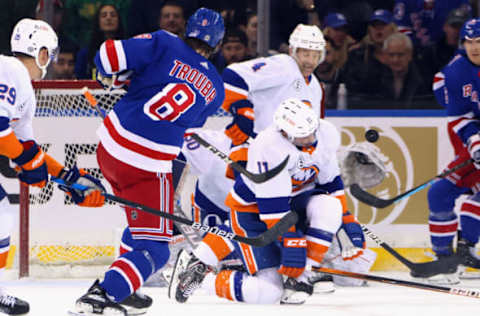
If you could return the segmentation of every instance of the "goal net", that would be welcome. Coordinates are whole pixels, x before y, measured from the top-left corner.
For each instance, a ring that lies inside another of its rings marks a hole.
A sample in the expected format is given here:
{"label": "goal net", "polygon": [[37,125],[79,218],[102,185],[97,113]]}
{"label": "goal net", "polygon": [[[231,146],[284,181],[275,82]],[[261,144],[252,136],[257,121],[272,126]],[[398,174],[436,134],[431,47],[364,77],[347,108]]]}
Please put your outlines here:
{"label": "goal net", "polygon": [[[12,236],[12,244],[16,250],[14,267],[19,269],[20,276],[47,277],[88,277],[101,274],[116,256],[120,237],[126,223],[125,215],[120,207],[109,203],[101,208],[86,208],[77,206],[51,181],[43,189],[21,187],[19,191],[18,181],[12,173],[4,182],[12,203],[20,205],[19,232]],[[96,131],[102,121],[95,109],[91,107],[82,94],[82,87],[87,86],[100,103],[102,109],[108,112],[123,95],[123,91],[105,92],[95,81],[40,81],[34,83],[37,106],[33,125],[35,138],[45,151],[67,167],[71,167],[76,164],[101,180],[110,193],[111,188],[102,176],[97,164],[95,153],[98,141]],[[190,194],[194,189],[194,179],[188,178],[180,195],[183,209],[190,211]],[[222,129],[228,121],[220,112],[208,120],[207,124],[209,128]],[[3,168],[8,170],[9,166],[4,164]]]}

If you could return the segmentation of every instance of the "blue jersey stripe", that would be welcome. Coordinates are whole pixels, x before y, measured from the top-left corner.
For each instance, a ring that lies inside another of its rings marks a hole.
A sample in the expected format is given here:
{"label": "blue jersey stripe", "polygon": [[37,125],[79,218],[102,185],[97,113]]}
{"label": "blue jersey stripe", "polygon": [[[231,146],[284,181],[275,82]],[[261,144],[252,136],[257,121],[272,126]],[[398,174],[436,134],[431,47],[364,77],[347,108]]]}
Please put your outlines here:
{"label": "blue jersey stripe", "polygon": [[282,213],[286,212],[290,210],[290,205],[289,203],[290,197],[279,197],[275,198],[257,198],[257,202],[259,210],[261,214],[267,214]]}
{"label": "blue jersey stripe", "polygon": [[222,76],[224,82],[234,86],[241,89],[248,91],[248,86],[244,79],[240,77],[237,73],[232,70],[228,68],[226,68],[223,72]]}

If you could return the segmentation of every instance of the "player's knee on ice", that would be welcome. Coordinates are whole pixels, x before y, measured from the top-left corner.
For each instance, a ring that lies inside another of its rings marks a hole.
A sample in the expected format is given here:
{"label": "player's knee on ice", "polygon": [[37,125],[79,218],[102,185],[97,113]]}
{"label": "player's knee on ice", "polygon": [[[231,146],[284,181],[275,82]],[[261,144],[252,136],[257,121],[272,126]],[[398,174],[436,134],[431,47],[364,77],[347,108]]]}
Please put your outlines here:
{"label": "player's knee on ice", "polygon": [[243,296],[243,301],[247,303],[256,304],[271,304],[279,302],[280,299],[283,292],[283,278],[277,273],[276,268],[269,268],[271,269],[260,270],[254,277],[245,273],[243,274],[244,280],[241,289]]}

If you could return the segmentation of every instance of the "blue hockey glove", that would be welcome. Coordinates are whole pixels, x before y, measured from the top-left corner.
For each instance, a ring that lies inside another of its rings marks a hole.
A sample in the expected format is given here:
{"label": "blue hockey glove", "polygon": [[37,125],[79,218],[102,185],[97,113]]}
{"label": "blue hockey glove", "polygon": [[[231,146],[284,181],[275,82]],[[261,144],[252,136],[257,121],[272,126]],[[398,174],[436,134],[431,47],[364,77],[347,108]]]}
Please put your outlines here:
{"label": "blue hockey glove", "polygon": [[126,83],[131,75],[132,75],[133,71],[125,71],[112,75],[105,75],[98,71],[98,69],[97,68],[96,75],[96,79],[104,89],[109,91],[122,88]]}
{"label": "blue hockey glove", "polygon": [[337,236],[342,253],[342,258],[345,260],[351,260],[363,254],[363,249],[365,249],[365,238],[360,224],[356,220],[353,215],[348,212],[343,215],[343,223],[340,229],[337,233]]}
{"label": "blue hockey glove", "polygon": [[95,178],[82,169],[78,169],[75,165],[71,170],[63,169],[60,173],[59,178],[63,179],[67,184],[75,183],[89,187],[89,189],[85,190],[77,190],[67,186],[63,185],[59,185],[59,189],[66,192],[72,199],[76,204],[80,206],[91,207],[99,207],[104,205],[105,199],[102,193],[106,191],[104,187],[99,180]]}
{"label": "blue hockey glove", "polygon": [[18,177],[20,181],[36,187],[43,188],[48,180],[48,175],[47,166],[45,160],[45,154],[35,141],[31,140],[22,143],[24,150],[18,157],[11,160],[19,166],[15,169],[19,172]]}
{"label": "blue hockey glove", "polygon": [[282,235],[281,254],[281,265],[278,272],[289,277],[296,278],[300,276],[304,272],[306,263],[307,249],[307,242],[305,238],[301,232],[287,232]]}
{"label": "blue hockey glove", "polygon": [[247,141],[249,137],[253,138],[257,135],[253,132],[254,114],[253,105],[250,101],[246,100],[240,100],[231,104],[229,112],[230,111],[233,116],[233,120],[230,124],[226,126],[225,134],[232,139],[232,143],[235,147]]}
{"label": "blue hockey glove", "polygon": [[471,136],[470,136],[467,142],[468,146],[468,150],[472,159],[473,159],[475,167],[480,170],[480,136],[479,134],[475,134]]}

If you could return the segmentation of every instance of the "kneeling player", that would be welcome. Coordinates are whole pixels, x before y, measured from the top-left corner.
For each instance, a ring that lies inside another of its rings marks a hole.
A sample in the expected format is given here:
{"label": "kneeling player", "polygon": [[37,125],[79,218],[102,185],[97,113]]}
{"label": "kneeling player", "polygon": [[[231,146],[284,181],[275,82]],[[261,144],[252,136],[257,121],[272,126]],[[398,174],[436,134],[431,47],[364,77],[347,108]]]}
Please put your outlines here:
{"label": "kneeling player", "polygon": [[[279,243],[274,243],[262,248],[254,248],[245,244],[235,243],[208,233],[191,258],[185,252],[179,256],[172,278],[170,293],[178,302],[185,302],[206,277],[203,286],[220,297],[250,303],[275,303],[280,300],[284,303],[303,303],[314,291],[309,279],[311,272],[304,267],[319,265],[328,249],[336,232],[342,227],[346,232],[354,246],[348,255],[355,257],[362,253],[364,246],[364,238],[360,227],[352,215],[345,211],[345,198],[336,155],[340,142],[339,133],[333,125],[317,118],[313,110],[297,99],[286,99],[275,112],[273,125],[260,133],[250,146],[247,170],[255,172],[262,172],[279,163],[289,154],[289,164],[280,174],[265,183],[255,184],[242,176],[237,178],[234,186],[225,202],[230,208],[231,227],[234,233],[241,236],[253,237],[264,232],[290,211],[296,211],[300,216],[299,224],[283,235]],[[214,275],[207,272],[234,249],[241,256],[248,273],[225,269]],[[284,286],[282,275],[289,277]]]}

